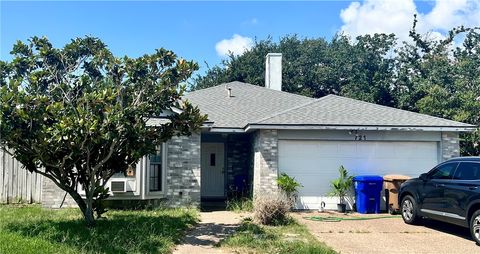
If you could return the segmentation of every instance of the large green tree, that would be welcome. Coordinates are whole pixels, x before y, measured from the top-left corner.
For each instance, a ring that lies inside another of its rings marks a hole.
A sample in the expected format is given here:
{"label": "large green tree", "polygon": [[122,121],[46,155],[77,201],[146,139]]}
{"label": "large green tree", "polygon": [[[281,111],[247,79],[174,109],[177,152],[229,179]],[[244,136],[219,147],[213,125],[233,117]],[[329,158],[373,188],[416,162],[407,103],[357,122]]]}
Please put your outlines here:
{"label": "large green tree", "polygon": [[[453,28],[443,40],[432,40],[416,31],[416,18],[410,33],[413,43],[406,43],[398,50],[397,65],[395,69],[394,81],[395,97],[397,101],[397,107],[436,116],[474,124],[480,126],[480,36],[478,28],[469,28],[461,27]],[[480,155],[480,134],[478,130],[473,133],[462,133],[461,138],[461,151],[463,155]]]}
{"label": "large green tree", "polygon": [[224,60],[221,66],[215,66],[209,69],[205,75],[197,75],[191,88],[193,90],[214,86],[224,82],[240,81],[262,86],[264,85],[265,57],[267,53],[276,52],[283,54],[283,91],[295,93],[318,98],[330,94],[340,94],[355,98],[388,105],[392,105],[393,101],[390,91],[391,78],[394,60],[389,56],[396,41],[394,35],[377,34],[372,36],[360,36],[354,43],[348,36],[340,34],[336,36],[329,42],[322,38],[302,39],[295,35],[282,37],[279,42],[275,42],[270,38],[256,42],[252,48],[239,56],[230,55],[228,59]]}
{"label": "large green tree", "polygon": [[[94,212],[101,213],[100,201],[108,196],[105,186],[110,177],[116,173],[124,173],[142,157],[154,151],[157,145],[175,135],[188,135],[197,130],[205,119],[200,113],[198,109],[187,102],[181,100],[185,82],[198,67],[196,63],[180,59],[171,51],[160,49],[154,53],[136,58],[125,57],[121,58],[115,57],[99,39],[88,37],[74,39],[62,48],[54,48],[47,38],[32,37],[27,44],[19,41],[14,46],[12,52],[13,58],[12,62],[0,62],[0,144],[4,147],[31,172],[36,172],[51,180],[61,189],[67,192],[77,203],[88,225],[95,225]],[[147,126],[147,122],[150,117],[168,115],[169,123],[159,126]],[[181,113],[169,114],[176,109],[180,109]],[[80,195],[82,188],[84,196]]]}

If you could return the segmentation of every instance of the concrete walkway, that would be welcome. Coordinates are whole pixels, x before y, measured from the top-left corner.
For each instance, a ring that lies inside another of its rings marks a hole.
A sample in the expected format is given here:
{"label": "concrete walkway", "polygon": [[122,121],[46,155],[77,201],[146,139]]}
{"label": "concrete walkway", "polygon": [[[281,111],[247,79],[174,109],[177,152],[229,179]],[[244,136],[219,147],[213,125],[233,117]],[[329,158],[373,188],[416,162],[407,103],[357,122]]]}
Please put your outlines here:
{"label": "concrete walkway", "polygon": [[213,247],[214,245],[231,234],[237,229],[245,215],[227,211],[213,211],[211,212],[201,212],[200,214],[201,220],[197,226],[187,233],[183,243],[177,246],[173,252],[175,254],[185,254],[208,253],[229,253]]}

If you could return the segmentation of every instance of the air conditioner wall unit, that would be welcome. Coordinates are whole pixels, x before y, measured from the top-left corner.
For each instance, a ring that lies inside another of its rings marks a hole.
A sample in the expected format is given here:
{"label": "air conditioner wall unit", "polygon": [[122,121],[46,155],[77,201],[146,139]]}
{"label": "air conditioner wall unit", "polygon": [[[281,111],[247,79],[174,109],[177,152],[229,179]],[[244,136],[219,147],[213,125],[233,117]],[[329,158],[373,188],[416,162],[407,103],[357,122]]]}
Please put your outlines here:
{"label": "air conditioner wall unit", "polygon": [[125,193],[127,191],[126,188],[126,181],[122,180],[112,180],[110,184],[110,191],[114,193]]}

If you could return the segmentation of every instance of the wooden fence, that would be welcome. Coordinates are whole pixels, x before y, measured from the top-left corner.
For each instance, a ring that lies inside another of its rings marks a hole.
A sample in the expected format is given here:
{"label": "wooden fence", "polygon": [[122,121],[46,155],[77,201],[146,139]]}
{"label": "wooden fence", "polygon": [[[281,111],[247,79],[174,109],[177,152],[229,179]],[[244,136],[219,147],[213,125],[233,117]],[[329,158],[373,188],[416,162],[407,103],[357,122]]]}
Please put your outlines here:
{"label": "wooden fence", "polygon": [[42,189],[42,176],[38,174],[29,172],[21,166],[22,165],[9,154],[0,148],[0,203],[40,203],[42,195],[41,193]]}

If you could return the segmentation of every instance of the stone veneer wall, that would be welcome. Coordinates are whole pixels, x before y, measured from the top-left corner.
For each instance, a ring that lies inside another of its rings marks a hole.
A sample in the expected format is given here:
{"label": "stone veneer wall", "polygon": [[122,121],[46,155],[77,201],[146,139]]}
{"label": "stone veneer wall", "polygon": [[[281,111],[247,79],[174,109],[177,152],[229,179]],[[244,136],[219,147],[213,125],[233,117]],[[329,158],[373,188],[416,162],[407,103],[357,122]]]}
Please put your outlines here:
{"label": "stone veneer wall", "polygon": [[186,136],[174,137],[167,142],[167,158],[166,181],[166,191],[167,205],[175,207],[182,206],[199,206],[201,197],[200,194],[200,167],[201,159],[200,161],[201,138],[201,134],[193,134],[190,136]]}
{"label": "stone veneer wall", "polygon": [[[251,139],[250,135],[242,134],[244,135],[231,135],[226,143],[226,164],[227,182],[226,186],[228,191],[233,187],[235,187],[235,177],[241,175],[245,175],[247,182],[247,187],[252,181],[251,177],[252,173],[251,160],[252,160],[251,143]],[[249,191],[248,189],[245,191]]]}
{"label": "stone veneer wall", "polygon": [[459,136],[458,132],[442,132],[441,139],[442,137],[441,143],[441,147],[442,161],[444,161],[455,157],[459,157],[460,155],[460,151]]}
{"label": "stone veneer wall", "polygon": [[[62,190],[57,186],[56,186],[54,182],[47,178],[43,176],[42,191],[42,206],[48,208],[59,208],[73,207],[77,207],[77,204],[69,194],[65,195],[67,193]],[[65,197],[62,207],[60,207],[64,198]]]}
{"label": "stone veneer wall", "polygon": [[[167,144],[167,157],[166,180],[166,195],[159,197],[159,201],[161,200],[166,201],[165,205],[174,207],[183,206],[200,206],[200,134],[194,134],[190,136],[173,137]],[[59,188],[49,179],[44,177],[42,185],[42,203],[44,207],[51,208],[59,208],[66,193]],[[68,194],[62,207],[78,207],[73,199]],[[153,201],[137,200],[129,200],[124,202],[139,203],[147,203]],[[122,202],[119,200],[112,200],[112,202]],[[160,201],[154,203],[161,205]]]}
{"label": "stone veneer wall", "polygon": [[278,134],[277,130],[260,130],[255,133],[253,145],[254,161],[253,194],[255,195],[275,192],[278,188],[276,182],[278,175]]}

